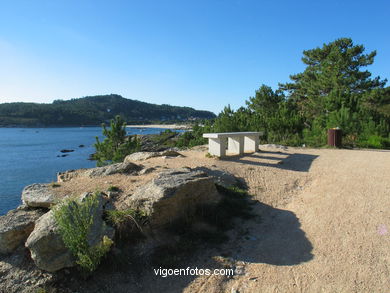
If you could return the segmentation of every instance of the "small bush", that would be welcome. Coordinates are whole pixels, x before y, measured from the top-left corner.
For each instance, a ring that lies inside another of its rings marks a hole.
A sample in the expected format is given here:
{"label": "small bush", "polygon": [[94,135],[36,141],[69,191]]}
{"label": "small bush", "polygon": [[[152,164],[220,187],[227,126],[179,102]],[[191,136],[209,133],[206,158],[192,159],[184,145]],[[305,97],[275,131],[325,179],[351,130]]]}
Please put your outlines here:
{"label": "small bush", "polygon": [[144,211],[133,209],[128,209],[124,210],[113,210],[107,211],[106,216],[107,214],[107,220],[115,226],[119,226],[130,219],[138,224],[143,221],[148,217]]}
{"label": "small bush", "polygon": [[118,231],[119,238],[126,238],[127,235],[130,238],[134,238],[133,241],[139,237],[143,237],[142,232],[143,234],[142,226],[147,222],[148,218],[145,212],[140,210],[130,209],[125,210],[110,210],[106,212],[106,218],[109,223],[116,228],[117,233]]}
{"label": "small bush", "polygon": [[358,142],[358,147],[369,148],[382,149],[386,149],[390,148],[390,139],[384,138],[380,136],[376,135],[372,135],[367,138],[360,139]]}
{"label": "small bush", "polygon": [[120,190],[120,188],[116,186],[109,186],[107,190],[111,192],[119,192]]}
{"label": "small bush", "polygon": [[112,244],[112,240],[105,236],[103,238],[101,242],[95,246],[91,247],[88,243],[87,237],[93,224],[94,215],[98,207],[98,199],[96,193],[92,196],[88,197],[87,196],[83,202],[78,202],[74,200],[68,200],[56,206],[53,210],[54,216],[59,228],[59,231],[65,245],[77,259],[76,263],[86,272],[93,272],[98,266],[102,257],[109,251]]}
{"label": "small bush", "polygon": [[50,185],[52,188],[56,188],[62,186],[60,184],[55,182],[51,182]]}
{"label": "small bush", "polygon": [[97,166],[102,166],[107,165],[113,163],[122,162],[126,156],[132,153],[140,150],[140,140],[136,137],[126,137],[126,123],[119,115],[111,120],[109,129],[105,124],[102,124],[103,132],[105,139],[101,142],[97,136],[96,139],[96,143],[94,144],[96,151],[93,157],[97,162]]}

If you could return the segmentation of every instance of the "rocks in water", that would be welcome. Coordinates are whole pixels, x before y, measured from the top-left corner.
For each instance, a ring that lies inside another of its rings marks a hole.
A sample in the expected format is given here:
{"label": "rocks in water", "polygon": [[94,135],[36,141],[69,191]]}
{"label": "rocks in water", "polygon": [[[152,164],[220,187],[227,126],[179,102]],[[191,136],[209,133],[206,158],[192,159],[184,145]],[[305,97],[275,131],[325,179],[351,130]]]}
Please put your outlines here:
{"label": "rocks in water", "polygon": [[4,254],[13,252],[18,246],[24,243],[34,228],[35,221],[43,215],[44,211],[37,209],[32,210],[26,209],[16,209],[10,211],[5,215],[0,217],[0,253]]}
{"label": "rocks in water", "polygon": [[39,207],[48,208],[52,205],[56,203],[58,200],[58,198],[54,193],[51,187],[47,184],[34,184],[26,186],[22,192],[22,200],[27,206],[32,207]]}
{"label": "rocks in water", "polygon": [[128,205],[133,208],[145,211],[149,216],[149,223],[153,228],[165,225],[175,220],[193,213],[198,205],[216,203],[220,200],[220,196],[217,191],[214,183],[214,179],[201,170],[192,170],[188,168],[182,168],[180,169],[174,169],[161,173],[152,181],[136,190],[134,194],[129,198]]}
{"label": "rocks in water", "polygon": [[[26,247],[31,251],[31,256],[35,263],[40,269],[52,272],[57,271],[63,268],[75,266],[75,259],[71,252],[66,248],[58,229],[52,210],[38,219],[32,232],[26,242]],[[90,246],[95,246],[106,236],[112,239],[115,232],[113,228],[105,224],[102,215],[109,201],[102,194],[98,194],[98,207],[94,210],[93,219],[93,223],[87,236],[87,241]],[[78,199],[82,201],[87,197],[93,195],[90,193],[85,193]]]}
{"label": "rocks in water", "polygon": [[68,156],[68,154],[65,154],[61,155],[57,155],[57,157],[64,157]]}
{"label": "rocks in water", "polygon": [[174,150],[170,149],[171,150],[166,150],[158,152],[137,152],[129,155],[125,158],[124,162],[131,162],[147,160],[147,159],[155,157],[159,157],[163,156],[170,157],[175,157],[180,156],[182,155],[178,152]]}
{"label": "rocks in water", "polygon": [[82,144],[81,144],[80,143],[79,148],[82,148],[86,146]]}
{"label": "rocks in water", "polygon": [[74,152],[74,150],[68,149],[64,149],[60,150],[61,153],[65,153]]}

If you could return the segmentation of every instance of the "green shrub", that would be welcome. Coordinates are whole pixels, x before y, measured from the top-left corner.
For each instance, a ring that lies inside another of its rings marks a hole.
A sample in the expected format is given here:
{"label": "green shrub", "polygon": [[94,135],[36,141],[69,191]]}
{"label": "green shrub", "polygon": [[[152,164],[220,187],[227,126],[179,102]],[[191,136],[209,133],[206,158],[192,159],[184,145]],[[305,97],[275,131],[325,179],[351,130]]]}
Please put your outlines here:
{"label": "green shrub", "polygon": [[60,184],[55,182],[51,182],[50,185],[52,188],[56,188],[62,186]]}
{"label": "green shrub", "polygon": [[88,243],[87,239],[93,224],[94,215],[97,211],[99,202],[96,193],[93,195],[85,198],[85,200],[81,202],[74,200],[68,200],[56,206],[53,210],[54,216],[59,228],[59,232],[63,240],[65,245],[72,253],[77,258],[76,262],[85,272],[93,272],[98,266],[102,257],[109,251],[113,241],[104,235],[102,241],[95,246],[91,247]]}
{"label": "green shrub", "polygon": [[118,227],[125,222],[129,220],[133,221],[138,227],[140,227],[139,223],[145,220],[147,217],[146,213],[144,211],[133,209],[128,209],[124,210],[110,210],[106,212],[107,219],[110,223],[117,227]]}
{"label": "green shrub", "polygon": [[110,210],[106,212],[106,219],[111,225],[115,227],[117,233],[117,237],[121,240],[138,241],[136,240],[144,237],[142,226],[148,221],[148,217],[144,211],[132,209],[127,209],[125,210]]}
{"label": "green shrub", "polygon": [[94,144],[96,151],[92,158],[97,159],[97,165],[100,166],[106,165],[112,163],[121,162],[128,155],[132,153],[140,150],[140,143],[138,137],[126,137],[126,123],[119,115],[110,121],[110,129],[106,128],[105,124],[102,124],[103,134],[106,138],[101,142],[100,142],[98,137],[96,137],[96,143]]}
{"label": "green shrub", "polygon": [[120,191],[120,188],[116,186],[109,186],[107,190],[112,192],[116,192]]}
{"label": "green shrub", "polygon": [[368,137],[359,139],[358,143],[357,144],[359,147],[368,148],[383,149],[390,148],[390,139],[385,138],[377,135],[371,135]]}

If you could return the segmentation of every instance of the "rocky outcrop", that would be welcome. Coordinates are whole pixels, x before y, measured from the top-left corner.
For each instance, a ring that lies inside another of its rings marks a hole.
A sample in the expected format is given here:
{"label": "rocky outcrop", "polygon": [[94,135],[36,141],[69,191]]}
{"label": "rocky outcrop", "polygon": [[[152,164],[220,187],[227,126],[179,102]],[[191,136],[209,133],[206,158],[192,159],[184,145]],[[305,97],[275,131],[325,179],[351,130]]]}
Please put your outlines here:
{"label": "rocky outcrop", "polygon": [[175,220],[189,215],[194,212],[197,206],[205,204],[216,203],[219,201],[220,197],[216,189],[213,178],[209,176],[203,171],[194,171],[188,168],[182,168],[180,169],[174,169],[161,173],[153,180],[147,184],[139,188],[129,199],[128,203],[132,208],[144,210],[149,216],[149,222],[152,228],[157,228],[165,225]]}
{"label": "rocky outcrop", "polygon": [[167,150],[166,150],[158,152],[137,152],[129,155],[125,158],[124,162],[133,162],[146,160],[150,158],[156,157],[160,157],[164,156],[169,157],[174,157],[181,156],[181,154],[175,150],[169,149]]}
{"label": "rocky outcrop", "polygon": [[85,169],[73,170],[68,170],[64,172],[58,172],[57,175],[57,182],[66,182],[76,177],[82,172],[87,169],[83,168]]}
{"label": "rocky outcrop", "polygon": [[126,157],[124,161],[125,162],[130,162],[141,161],[146,160],[153,157],[157,157],[159,153],[160,152],[137,152],[132,154],[131,154],[127,156]]}
{"label": "rocky outcrop", "polygon": [[32,207],[39,207],[48,208],[52,205],[58,202],[58,198],[53,191],[52,187],[48,184],[33,184],[25,187],[22,193],[22,200],[27,206]]}
{"label": "rocky outcrop", "polygon": [[[52,210],[37,220],[34,229],[28,238],[25,245],[31,251],[31,256],[35,263],[40,269],[52,272],[59,270],[63,268],[70,267],[75,265],[75,260],[71,252],[66,248],[58,229]],[[102,239],[104,235],[112,239],[114,235],[114,229],[107,225],[105,223],[102,217],[104,209],[107,204],[107,199],[100,194],[98,198],[99,202],[98,207],[94,212],[93,217],[93,223],[87,236],[87,241],[90,246],[96,246]],[[79,200],[82,201],[87,197],[92,195],[90,193],[86,193],[81,196]],[[72,208],[71,204],[68,208]]]}
{"label": "rocky outcrop", "polygon": [[121,163],[118,163],[106,166],[87,169],[71,170],[65,172],[61,172],[57,174],[57,182],[65,182],[77,177],[81,176],[92,177],[98,177],[111,175],[116,174],[125,174],[134,175],[138,172],[144,168],[138,165],[131,162],[125,162]]}
{"label": "rocky outcrop", "polygon": [[37,209],[33,210],[25,209],[18,209],[9,211],[6,215],[0,217],[0,253],[4,254],[13,252],[16,248],[24,243],[34,228],[35,222],[39,217],[43,215],[44,211]]}
{"label": "rocky outcrop", "polygon": [[84,176],[92,177],[96,177],[105,176],[116,174],[135,174],[139,171],[142,170],[142,167],[131,162],[122,162],[124,163],[119,163],[106,166],[89,169],[85,171]]}
{"label": "rocky outcrop", "polygon": [[30,250],[32,259],[33,259],[38,268],[51,272],[53,272],[66,267],[71,267],[75,265],[75,262],[72,253],[66,248],[58,231],[58,228],[52,210],[38,219],[32,232],[28,238],[25,245]]}
{"label": "rocky outcrop", "polygon": [[209,176],[213,177],[214,183],[220,185],[221,185],[227,188],[234,186],[238,186],[239,182],[235,176],[229,173],[215,168],[198,167],[193,170],[199,170],[204,172]]}

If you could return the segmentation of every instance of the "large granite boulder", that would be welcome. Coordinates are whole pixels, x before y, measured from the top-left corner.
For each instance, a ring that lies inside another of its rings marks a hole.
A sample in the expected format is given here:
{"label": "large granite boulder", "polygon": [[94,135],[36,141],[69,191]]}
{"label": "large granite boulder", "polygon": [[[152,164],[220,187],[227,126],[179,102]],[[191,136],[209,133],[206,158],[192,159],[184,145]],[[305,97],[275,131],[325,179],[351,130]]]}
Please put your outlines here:
{"label": "large granite boulder", "polygon": [[152,228],[160,227],[170,223],[175,220],[189,215],[194,212],[198,205],[216,203],[221,199],[216,189],[213,178],[209,176],[203,171],[194,171],[188,168],[182,168],[180,169],[174,169],[161,173],[152,181],[136,190],[134,194],[129,198],[128,205],[133,208],[145,211],[149,216],[149,222]]}
{"label": "large granite boulder", "polygon": [[199,170],[204,172],[209,176],[213,177],[213,179],[215,183],[224,187],[227,188],[234,186],[236,186],[240,183],[237,178],[233,175],[229,173],[215,168],[198,167],[193,170]]}
{"label": "large granite boulder", "polygon": [[48,208],[53,205],[57,203],[59,199],[54,192],[52,187],[48,184],[33,184],[25,187],[22,193],[22,200],[27,206],[32,207],[39,207]]}
{"label": "large granite boulder", "polygon": [[33,259],[38,268],[51,272],[53,272],[67,267],[71,267],[75,265],[75,261],[71,252],[66,248],[62,239],[58,231],[58,229],[52,210],[38,219],[32,232],[28,238],[25,245],[30,250],[32,259]]}
{"label": "large granite boulder", "polygon": [[35,221],[44,214],[44,211],[40,209],[31,210],[27,209],[16,209],[9,211],[5,216],[0,216],[0,253],[4,254],[13,252],[18,246],[23,244],[34,229]]}
{"label": "large granite boulder", "polygon": [[[52,272],[57,271],[63,268],[75,266],[75,259],[71,252],[66,248],[58,229],[52,210],[46,214],[39,218],[35,225],[34,229],[28,238],[25,245],[31,251],[31,256],[35,263],[40,269]],[[93,217],[93,223],[87,236],[87,241],[90,246],[95,246],[106,236],[112,239],[114,235],[114,230],[111,226],[106,225],[102,217],[104,209],[107,204],[107,199],[103,196],[99,195],[98,198],[99,202],[98,207],[94,212]],[[90,193],[86,193],[81,196],[79,200],[82,201],[87,197],[92,195]],[[69,205],[70,210],[73,205]]]}

